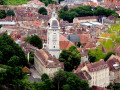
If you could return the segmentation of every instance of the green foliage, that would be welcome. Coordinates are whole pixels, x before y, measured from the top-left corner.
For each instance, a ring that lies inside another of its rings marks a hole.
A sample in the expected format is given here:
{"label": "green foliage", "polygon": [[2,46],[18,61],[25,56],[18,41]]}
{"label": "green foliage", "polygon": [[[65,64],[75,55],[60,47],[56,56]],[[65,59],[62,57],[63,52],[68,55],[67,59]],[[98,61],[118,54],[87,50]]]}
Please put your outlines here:
{"label": "green foliage", "polygon": [[49,76],[45,73],[44,72],[41,76],[41,80],[44,81],[47,79],[49,79]]}
{"label": "green foliage", "polygon": [[70,85],[66,84],[67,85],[63,85],[62,89],[65,90],[70,90]]}
{"label": "green foliage", "polygon": [[56,87],[57,90],[90,90],[89,84],[84,80],[79,80],[81,79],[72,72],[67,72],[60,70],[56,72],[53,78],[53,82]]}
{"label": "green foliage", "polygon": [[39,7],[38,13],[42,14],[43,15],[47,15],[47,11],[46,8],[42,7],[40,9]]}
{"label": "green foliage", "polygon": [[20,58],[17,56],[12,56],[8,62],[8,65],[11,66],[19,66]]}
{"label": "green foliage", "polygon": [[0,0],[0,5],[5,5],[5,0]]}
{"label": "green foliage", "polygon": [[112,16],[117,17],[118,19],[119,15],[120,14],[115,13],[110,16]]}
{"label": "green foliage", "polygon": [[30,40],[30,44],[40,49],[42,48],[42,41],[37,35],[33,35],[35,36],[32,36]]}
{"label": "green foliage", "polygon": [[0,25],[0,29],[2,26],[3,25]]}
{"label": "green foliage", "polygon": [[112,51],[110,52],[108,52],[104,59],[106,62],[112,54],[114,55],[116,54]]}
{"label": "green foliage", "polygon": [[93,50],[89,50],[88,53],[88,58],[90,62],[95,62],[101,60],[99,59],[104,59],[105,55],[101,50],[97,49]]}
{"label": "green foliage", "polygon": [[32,64],[34,64],[34,52],[32,52],[34,51],[30,52],[29,57],[29,62]]}
{"label": "green foliage", "polygon": [[24,78],[25,74],[23,72],[21,67],[10,67],[5,70],[0,70],[0,85],[7,85],[5,86],[13,85],[14,87],[14,84],[18,84],[20,80],[22,80]]}
{"label": "green foliage", "polygon": [[66,21],[72,22],[74,17],[78,17],[93,16],[98,16],[102,15],[107,16],[112,16],[110,15],[118,17],[118,14],[114,11],[116,10],[106,9],[102,8],[104,7],[95,7],[93,10],[91,6],[82,6],[80,7],[73,8],[69,10],[63,9],[60,10],[58,14],[59,18],[62,18],[64,20],[68,20]]}
{"label": "green foliage", "polygon": [[13,10],[8,10],[7,12],[7,16],[15,16],[15,14]]}
{"label": "green foliage", "polygon": [[38,0],[44,3],[46,7],[48,4],[54,4],[56,2],[53,0]]}
{"label": "green foliage", "polygon": [[2,68],[7,69],[9,66],[1,64],[0,63],[0,68]]}
{"label": "green foliage", "polygon": [[20,5],[25,4],[29,1],[31,0],[5,0],[5,2],[6,4],[3,4],[6,5],[7,4],[8,5]]}
{"label": "green foliage", "polygon": [[2,19],[6,17],[6,13],[4,9],[3,11],[1,8],[0,13],[0,19]]}
{"label": "green foliage", "polygon": [[70,50],[62,50],[62,52],[60,54],[59,58],[60,62],[64,62],[64,69],[67,71],[72,71],[72,70],[77,68],[80,63],[81,59],[81,54],[77,49],[75,46],[72,46],[68,49]]}
{"label": "green foliage", "polygon": [[[1,64],[8,65],[8,61],[11,66],[13,66],[10,64],[14,64],[15,65],[16,64],[20,66],[28,66],[28,63],[26,57],[25,59],[25,54],[24,53],[20,47],[19,45],[18,47],[18,43],[17,45],[10,36],[5,33],[4,34],[0,36],[0,53],[1,51],[0,56],[1,60],[0,61]],[[16,62],[18,61],[13,61],[15,60],[17,59],[15,58],[12,57],[17,56],[15,57],[20,58],[16,60],[18,60],[20,61]]]}
{"label": "green foliage", "polygon": [[77,46],[80,47],[81,46],[81,42],[79,42],[81,41],[77,42]]}
{"label": "green foliage", "polygon": [[65,11],[68,11],[68,6],[67,5],[63,7],[64,12]]}
{"label": "green foliage", "polygon": [[[25,41],[36,47],[40,49],[42,48],[42,40],[36,35],[32,36],[28,36],[23,40]],[[34,54],[32,53],[31,53],[32,55]]]}

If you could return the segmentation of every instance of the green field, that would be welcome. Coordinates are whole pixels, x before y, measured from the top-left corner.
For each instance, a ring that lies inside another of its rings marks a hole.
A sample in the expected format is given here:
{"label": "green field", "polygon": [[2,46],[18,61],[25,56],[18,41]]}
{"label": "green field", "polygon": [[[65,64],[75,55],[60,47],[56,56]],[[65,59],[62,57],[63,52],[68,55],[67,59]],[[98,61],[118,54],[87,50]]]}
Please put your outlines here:
{"label": "green field", "polygon": [[25,4],[29,1],[31,0],[7,0],[4,2],[8,5],[18,5]]}

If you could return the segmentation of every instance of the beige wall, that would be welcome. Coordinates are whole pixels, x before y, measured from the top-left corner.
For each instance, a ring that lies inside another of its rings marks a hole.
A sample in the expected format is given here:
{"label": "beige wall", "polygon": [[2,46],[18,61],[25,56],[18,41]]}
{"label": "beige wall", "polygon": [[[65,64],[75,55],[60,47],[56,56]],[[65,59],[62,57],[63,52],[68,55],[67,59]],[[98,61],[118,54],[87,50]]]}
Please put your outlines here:
{"label": "beige wall", "polygon": [[43,62],[42,62],[40,58],[38,58],[35,54],[34,59],[34,65],[36,69],[37,69],[40,74],[46,73],[47,74],[51,77],[56,71],[60,69],[60,67],[52,68],[46,68],[46,67]]}
{"label": "beige wall", "polygon": [[73,21],[73,23],[81,23],[89,21],[93,21],[94,22],[98,20],[96,19],[92,19],[80,20],[78,18],[74,18]]}
{"label": "beige wall", "polygon": [[87,67],[86,66],[81,69],[84,70],[85,70],[91,75],[92,79],[88,81],[90,86],[94,85],[102,87],[104,87],[108,86],[110,82],[109,77],[109,68],[106,68],[98,71],[90,72],[89,72]]}

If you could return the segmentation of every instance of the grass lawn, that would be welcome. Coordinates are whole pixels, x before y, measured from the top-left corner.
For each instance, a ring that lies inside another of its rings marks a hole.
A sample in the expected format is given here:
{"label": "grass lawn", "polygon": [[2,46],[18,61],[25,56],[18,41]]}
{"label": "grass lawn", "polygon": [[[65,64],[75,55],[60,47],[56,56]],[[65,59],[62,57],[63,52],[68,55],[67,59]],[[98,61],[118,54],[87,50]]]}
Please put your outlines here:
{"label": "grass lawn", "polygon": [[6,4],[9,5],[18,5],[25,4],[29,1],[31,0],[6,0]]}

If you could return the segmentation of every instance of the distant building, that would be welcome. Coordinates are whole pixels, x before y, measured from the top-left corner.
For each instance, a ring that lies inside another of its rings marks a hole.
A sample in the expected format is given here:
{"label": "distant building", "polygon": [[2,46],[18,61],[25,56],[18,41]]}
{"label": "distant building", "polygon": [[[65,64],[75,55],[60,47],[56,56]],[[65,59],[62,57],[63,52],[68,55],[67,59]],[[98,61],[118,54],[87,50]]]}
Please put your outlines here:
{"label": "distant building", "polygon": [[51,55],[57,58],[59,58],[60,51],[59,42],[59,38],[60,26],[58,20],[56,19],[57,17],[56,13],[54,12],[53,11],[51,19],[49,21],[49,25],[47,33],[47,49]]}
{"label": "distant building", "polygon": [[51,55],[48,51],[40,49],[41,50],[37,50],[34,55],[34,65],[38,72],[41,74],[45,73],[49,75],[49,76],[53,76],[54,73],[59,70],[62,66],[63,65],[59,62],[60,61],[55,58],[56,57],[51,56]]}
{"label": "distant building", "polygon": [[120,83],[120,57],[119,56],[111,55],[111,56],[107,61],[108,67],[109,65],[110,73],[110,82],[113,83]]}
{"label": "distant building", "polygon": [[[90,63],[83,65],[79,66],[76,71],[75,69],[74,72],[75,73],[82,79],[83,79],[87,80],[90,86],[94,86],[92,85],[103,87],[107,87],[109,85],[110,81],[109,72],[109,68],[107,64],[106,64],[104,60],[100,60],[100,61],[94,63]],[[78,74],[80,74],[84,75],[82,76]]]}
{"label": "distant building", "polygon": [[89,16],[87,17],[76,17],[73,19],[73,23],[81,23],[89,21],[96,22],[97,20],[97,16]]}

